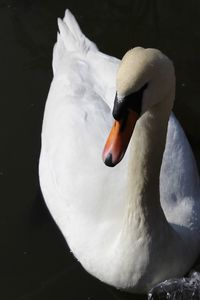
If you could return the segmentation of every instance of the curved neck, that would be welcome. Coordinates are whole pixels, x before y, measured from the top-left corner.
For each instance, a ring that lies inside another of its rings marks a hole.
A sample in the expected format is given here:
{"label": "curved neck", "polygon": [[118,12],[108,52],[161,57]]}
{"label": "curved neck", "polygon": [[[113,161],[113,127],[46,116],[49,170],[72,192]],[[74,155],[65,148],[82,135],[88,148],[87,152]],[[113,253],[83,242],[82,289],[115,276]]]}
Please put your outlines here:
{"label": "curved neck", "polygon": [[129,223],[134,224],[137,228],[142,224],[148,231],[152,228],[155,228],[155,222],[166,224],[167,222],[160,204],[159,184],[160,176],[160,172],[163,154],[165,146],[168,122],[171,109],[165,100],[162,104],[155,106],[150,110],[143,114],[136,124],[136,125],[130,144],[130,152],[128,175],[128,188],[126,216],[125,218]]}

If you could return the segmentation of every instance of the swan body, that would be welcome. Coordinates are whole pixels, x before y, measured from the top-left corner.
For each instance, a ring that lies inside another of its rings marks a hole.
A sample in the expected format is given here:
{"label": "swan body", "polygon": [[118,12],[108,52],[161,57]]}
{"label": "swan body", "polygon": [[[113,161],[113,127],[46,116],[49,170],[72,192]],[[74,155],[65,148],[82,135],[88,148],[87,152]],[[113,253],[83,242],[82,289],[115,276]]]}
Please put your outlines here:
{"label": "swan body", "polygon": [[[172,277],[184,275],[193,264],[200,250],[200,192],[199,177],[195,161],[188,142],[180,125],[171,111],[173,104],[175,89],[175,78],[172,63],[160,51],[153,49],[134,48],[127,53],[122,61],[100,52],[95,45],[84,36],[72,14],[67,9],[63,21],[58,21],[60,31],[53,53],[53,66],[54,76],[50,89],[45,109],[42,132],[42,146],[39,166],[40,184],[47,206],[75,256],[87,271],[103,281],[118,288],[143,293],[159,282]],[[117,88],[119,103],[125,96],[141,88],[147,82],[149,83],[143,94],[141,115],[137,121],[126,153],[122,161],[113,168],[106,167],[102,160],[102,151],[113,122],[112,109]]]}

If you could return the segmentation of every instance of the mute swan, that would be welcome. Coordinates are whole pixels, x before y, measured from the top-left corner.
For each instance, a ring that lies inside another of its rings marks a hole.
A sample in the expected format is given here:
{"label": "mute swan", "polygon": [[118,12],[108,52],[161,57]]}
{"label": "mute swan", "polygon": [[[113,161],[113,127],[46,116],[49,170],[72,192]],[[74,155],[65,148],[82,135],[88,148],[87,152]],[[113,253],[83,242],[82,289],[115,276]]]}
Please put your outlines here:
{"label": "mute swan", "polygon": [[[172,62],[158,50],[138,47],[127,52],[121,62],[115,58],[101,53],[93,43],[84,36],[70,11],[66,10],[64,20],[58,20],[59,32],[53,54],[53,67],[54,75],[47,101],[44,116],[42,132],[42,146],[39,167],[40,183],[44,198],[51,213],[75,256],[86,270],[102,281],[121,289],[136,293],[144,293],[157,283],[169,278],[182,275],[192,266],[200,250],[200,192],[199,177],[195,161],[188,142],[180,125],[171,111],[175,94],[175,76]],[[114,117],[114,125],[109,136]],[[113,115],[112,111],[114,98]]]}

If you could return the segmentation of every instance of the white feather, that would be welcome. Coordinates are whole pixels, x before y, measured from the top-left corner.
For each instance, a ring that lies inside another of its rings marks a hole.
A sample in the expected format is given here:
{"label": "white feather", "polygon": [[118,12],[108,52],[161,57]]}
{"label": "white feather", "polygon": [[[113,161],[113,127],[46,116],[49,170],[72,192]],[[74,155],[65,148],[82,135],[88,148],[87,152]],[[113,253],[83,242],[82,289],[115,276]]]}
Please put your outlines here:
{"label": "white feather", "polygon": [[[116,90],[116,73],[120,60],[106,55],[98,51],[97,47],[83,35],[73,15],[67,9],[63,21],[58,20],[59,32],[53,55],[53,64],[54,76],[49,93],[45,110],[42,132],[42,145],[39,168],[41,188],[48,207],[52,215],[62,232],[75,256],[88,271],[102,280],[119,287],[126,288],[133,287],[140,275],[141,270],[139,266],[148,264],[148,257],[143,253],[142,240],[131,247],[128,240],[123,240],[123,244],[119,244],[122,224],[126,207],[125,201],[128,160],[130,150],[129,148],[122,162],[114,168],[109,168],[104,165],[101,158],[103,148],[113,120],[111,110]],[[163,209],[167,219],[184,240],[189,234],[191,245],[191,251],[187,261],[194,261],[199,250],[200,212],[199,197],[200,193],[198,172],[190,147],[181,127],[173,114],[169,120],[166,146],[164,154],[160,178],[160,196]],[[158,274],[154,281],[160,282],[162,276]],[[158,264],[159,259],[155,258],[154,263]],[[133,260],[135,269],[131,270]]]}

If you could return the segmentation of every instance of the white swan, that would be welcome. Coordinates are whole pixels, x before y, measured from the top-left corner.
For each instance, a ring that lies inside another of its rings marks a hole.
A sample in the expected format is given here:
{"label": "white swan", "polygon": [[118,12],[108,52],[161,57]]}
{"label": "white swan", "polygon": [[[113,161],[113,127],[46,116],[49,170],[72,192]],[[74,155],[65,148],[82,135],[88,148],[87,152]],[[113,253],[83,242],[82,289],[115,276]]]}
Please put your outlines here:
{"label": "white swan", "polygon": [[[173,65],[169,59],[158,50],[152,49],[134,48],[125,55],[122,61],[99,52],[96,46],[83,35],[72,14],[67,9],[63,21],[58,20],[60,31],[53,55],[53,65],[54,75],[45,109],[42,133],[42,147],[39,166],[40,182],[44,197],[49,209],[75,256],[87,271],[108,284],[134,292],[145,292],[157,283],[171,277],[183,275],[192,266],[200,250],[200,189],[198,172],[191,150],[184,133],[174,115],[170,114],[173,104],[175,89],[175,78]],[[104,146],[113,121],[112,110],[116,89],[116,74],[118,67],[117,80],[117,94],[114,106],[115,125],[103,151]],[[102,155],[107,165],[115,165],[121,160],[130,139],[130,144],[122,161],[114,168],[106,167],[102,160]]]}

